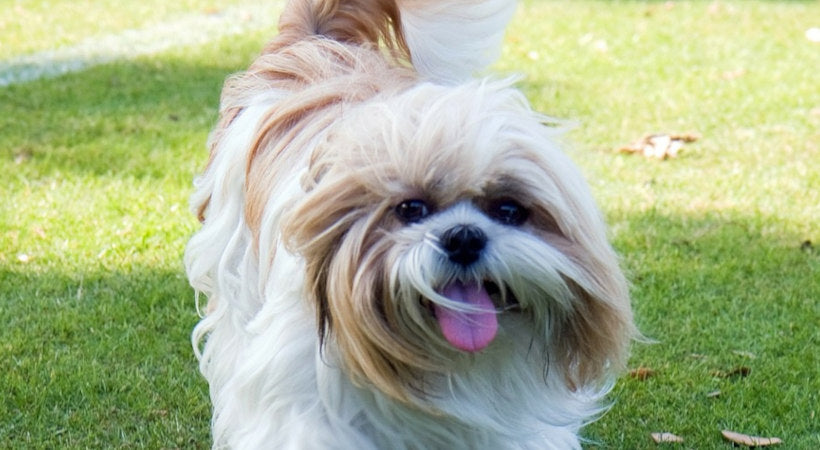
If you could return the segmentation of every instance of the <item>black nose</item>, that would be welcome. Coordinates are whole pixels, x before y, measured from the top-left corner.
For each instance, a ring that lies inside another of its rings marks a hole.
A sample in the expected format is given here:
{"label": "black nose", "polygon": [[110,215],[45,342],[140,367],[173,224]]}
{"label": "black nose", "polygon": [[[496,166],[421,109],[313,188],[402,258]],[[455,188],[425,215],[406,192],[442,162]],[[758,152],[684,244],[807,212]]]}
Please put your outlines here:
{"label": "black nose", "polygon": [[477,261],[486,244],[487,240],[486,236],[480,228],[471,225],[459,224],[445,231],[441,236],[441,243],[443,248],[447,253],[450,260],[461,265],[467,266]]}

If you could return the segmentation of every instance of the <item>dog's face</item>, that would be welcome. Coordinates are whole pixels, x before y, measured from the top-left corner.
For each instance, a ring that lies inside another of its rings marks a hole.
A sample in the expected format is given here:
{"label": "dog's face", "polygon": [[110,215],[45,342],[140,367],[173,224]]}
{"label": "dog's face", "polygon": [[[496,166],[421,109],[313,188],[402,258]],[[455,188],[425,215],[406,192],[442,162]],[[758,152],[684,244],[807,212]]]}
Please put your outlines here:
{"label": "dog's face", "polygon": [[515,92],[501,86],[473,84],[458,88],[421,85],[396,96],[374,100],[339,114],[328,134],[315,149],[303,181],[305,193],[283,220],[282,239],[305,258],[309,296],[316,308],[320,336],[338,350],[345,368],[356,381],[374,386],[393,398],[408,401],[420,397],[425,373],[447,373],[459,359],[478,358],[501,335],[514,333],[505,318],[516,314],[515,327],[525,324],[523,345],[537,346],[548,360],[534,363],[548,370],[558,370],[571,388],[598,380],[604,372],[622,365],[632,324],[626,286],[585,183],[555,145],[555,130],[542,124]]}

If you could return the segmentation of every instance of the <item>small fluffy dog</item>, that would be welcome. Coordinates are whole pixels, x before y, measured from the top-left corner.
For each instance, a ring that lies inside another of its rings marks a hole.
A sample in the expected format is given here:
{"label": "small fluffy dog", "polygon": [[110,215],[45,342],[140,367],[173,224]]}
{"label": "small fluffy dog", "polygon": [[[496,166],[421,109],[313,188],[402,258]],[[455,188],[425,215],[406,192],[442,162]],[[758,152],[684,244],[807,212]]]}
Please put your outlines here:
{"label": "small fluffy dog", "polygon": [[203,224],[186,249],[186,270],[194,288],[208,297],[207,313],[192,333],[203,373],[211,385],[214,447],[314,449],[427,449],[580,448],[578,429],[602,411],[601,401],[624,363],[633,329],[627,286],[605,234],[605,227],[581,174],[558,149],[556,122],[535,113],[510,83],[469,78],[492,61],[515,4],[513,0],[291,0],[282,14],[279,33],[247,71],[226,81],[219,122],[210,139],[211,156],[206,170],[196,181],[192,204]]}

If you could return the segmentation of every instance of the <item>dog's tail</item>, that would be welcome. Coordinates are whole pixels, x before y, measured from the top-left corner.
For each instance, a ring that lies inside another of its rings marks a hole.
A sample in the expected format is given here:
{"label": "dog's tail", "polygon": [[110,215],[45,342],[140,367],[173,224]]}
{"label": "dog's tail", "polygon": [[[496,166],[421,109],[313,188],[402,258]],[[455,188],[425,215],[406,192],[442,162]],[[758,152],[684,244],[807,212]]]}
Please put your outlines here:
{"label": "dog's tail", "polygon": [[442,82],[458,82],[466,79],[493,63],[499,55],[505,29],[515,10],[516,0],[399,0],[404,37],[410,51],[413,65],[422,76]]}
{"label": "dog's tail", "polygon": [[493,63],[498,56],[505,29],[515,8],[516,0],[291,0],[280,20],[280,35],[268,46],[267,51],[273,51],[311,35],[320,35],[344,42],[381,45],[403,59],[409,59],[422,77],[440,82],[455,83],[466,79]]}
{"label": "dog's tail", "polygon": [[383,45],[405,57],[409,55],[409,49],[403,37],[399,6],[397,0],[290,0],[280,17],[279,34],[265,49],[265,53],[275,51],[282,47],[304,39],[311,35],[319,35],[350,43]]}

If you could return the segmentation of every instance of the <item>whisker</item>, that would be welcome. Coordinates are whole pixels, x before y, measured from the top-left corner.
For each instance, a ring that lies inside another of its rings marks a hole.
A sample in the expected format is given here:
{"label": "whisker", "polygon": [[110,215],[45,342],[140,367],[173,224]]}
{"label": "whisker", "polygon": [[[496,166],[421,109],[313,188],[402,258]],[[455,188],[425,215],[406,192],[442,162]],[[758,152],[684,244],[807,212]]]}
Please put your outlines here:
{"label": "whisker", "polygon": [[429,231],[424,234],[424,244],[429,246],[435,251],[441,255],[446,256],[446,252],[442,249],[440,245],[440,241],[438,237]]}
{"label": "whisker", "polygon": [[503,312],[506,312],[518,310],[520,309],[520,305],[516,304],[512,304],[506,303],[508,304],[504,304],[502,308],[499,309]]}

